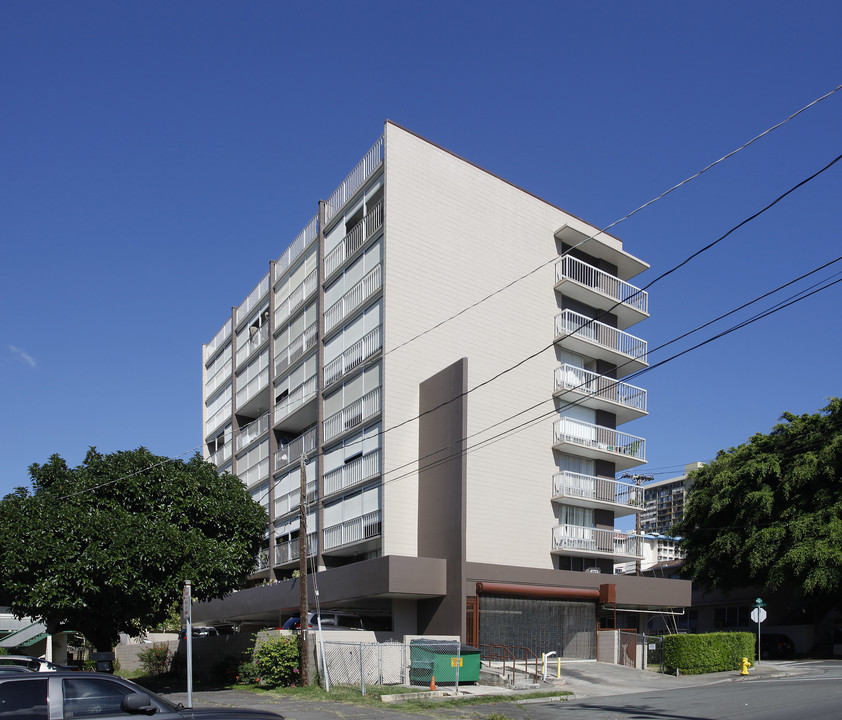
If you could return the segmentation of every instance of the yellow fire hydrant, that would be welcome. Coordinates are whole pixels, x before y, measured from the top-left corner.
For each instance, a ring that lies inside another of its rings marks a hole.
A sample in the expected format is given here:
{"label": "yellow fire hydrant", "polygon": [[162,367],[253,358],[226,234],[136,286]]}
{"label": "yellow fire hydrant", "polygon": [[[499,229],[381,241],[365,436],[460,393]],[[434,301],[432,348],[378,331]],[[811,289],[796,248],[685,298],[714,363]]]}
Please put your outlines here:
{"label": "yellow fire hydrant", "polygon": [[743,657],[740,664],[741,666],[740,675],[748,675],[749,671],[748,669],[751,664],[747,657]]}

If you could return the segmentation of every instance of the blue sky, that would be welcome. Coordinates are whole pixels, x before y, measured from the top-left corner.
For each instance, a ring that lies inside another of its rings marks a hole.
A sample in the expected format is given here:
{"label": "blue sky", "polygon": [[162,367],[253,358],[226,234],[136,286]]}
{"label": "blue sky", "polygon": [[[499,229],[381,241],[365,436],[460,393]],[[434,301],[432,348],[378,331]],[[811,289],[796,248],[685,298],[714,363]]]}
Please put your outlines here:
{"label": "blue sky", "polygon": [[[0,355],[0,495],[27,481],[27,467],[57,452],[76,465],[91,444],[106,452],[145,445],[157,454],[177,456],[201,444],[201,349],[315,212],[315,202],[333,191],[391,119],[598,226],[606,226],[842,83],[842,4],[823,2],[358,2],[117,2],[5,0],[0,6],[0,60],[3,106],[0,116],[0,233],[2,237]],[[650,416],[623,428],[647,439],[648,470],[664,478],[772,426],[782,411],[813,412],[839,391],[840,284],[639,378],[649,390]],[[707,253],[650,289],[651,318],[633,329],[653,347],[840,255],[842,161]],[[842,90],[722,164],[613,229],[628,250],[653,266],[635,282],[643,285],[830,162],[842,151]],[[836,264],[816,278],[842,270]]]}

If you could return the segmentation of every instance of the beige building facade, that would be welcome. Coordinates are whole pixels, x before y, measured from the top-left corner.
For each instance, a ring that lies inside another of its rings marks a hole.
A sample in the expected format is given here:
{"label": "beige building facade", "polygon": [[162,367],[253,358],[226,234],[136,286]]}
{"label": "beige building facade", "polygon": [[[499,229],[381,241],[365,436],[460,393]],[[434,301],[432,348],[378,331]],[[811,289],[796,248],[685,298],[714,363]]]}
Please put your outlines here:
{"label": "beige building facade", "polygon": [[298,603],[294,570],[298,567],[302,454],[305,466],[307,551],[322,601],[353,610],[393,633],[446,632],[480,642],[504,632],[492,622],[494,602],[524,603],[528,615],[538,601],[549,614],[579,602],[580,625],[596,624],[626,607],[631,613],[689,604],[689,582],[612,577],[613,564],[641,556],[640,538],[614,530],[614,518],[642,511],[641,488],[615,480],[617,474],[646,462],[646,441],[619,427],[648,413],[646,391],[623,378],[646,366],[646,343],[628,330],[648,315],[648,297],[628,281],[649,266],[624,250],[622,241],[389,121],[380,138],[332,195],[313,206],[313,217],[203,350],[203,428],[207,459],[238,476],[271,516],[266,543],[253,578],[256,587],[203,607],[204,621],[280,622]]}

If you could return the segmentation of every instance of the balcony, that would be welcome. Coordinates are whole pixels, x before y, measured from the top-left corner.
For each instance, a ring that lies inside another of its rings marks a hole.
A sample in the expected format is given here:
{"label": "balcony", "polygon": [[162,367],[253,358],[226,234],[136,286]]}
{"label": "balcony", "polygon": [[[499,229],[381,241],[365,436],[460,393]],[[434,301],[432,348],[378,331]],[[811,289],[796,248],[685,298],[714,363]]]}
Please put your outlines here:
{"label": "balcony", "polygon": [[590,358],[601,359],[616,365],[620,377],[639,371],[648,365],[646,341],[615,328],[568,309],[555,317],[555,342],[561,342],[565,348]]}
{"label": "balcony", "polygon": [[282,400],[275,404],[274,413],[274,427],[288,431],[298,431],[314,423],[316,419],[316,405],[315,401],[318,393],[317,376],[314,375],[288,393]]}
{"label": "balcony", "polygon": [[314,216],[307,225],[292,242],[276,262],[275,267],[274,282],[278,281],[311,243],[318,239],[319,234],[318,221],[318,216]]}
{"label": "balcony", "polygon": [[554,395],[563,399],[589,408],[605,410],[614,413],[619,424],[647,415],[647,391],[633,385],[568,364],[563,364],[555,370],[554,385]]}
{"label": "balcony", "polygon": [[257,572],[265,570],[269,568],[270,560],[270,552],[268,548],[263,548],[265,549],[260,550],[257,556],[256,561],[256,569],[252,572]]}
{"label": "balcony", "polygon": [[259,328],[255,327],[250,327],[248,337],[243,334],[238,334],[238,340],[239,346],[236,353],[236,363],[237,367],[259,350],[269,337],[269,324],[265,324]]}
{"label": "balcony", "polygon": [[619,482],[613,479],[603,478],[566,471],[554,475],[552,500],[575,506],[591,508],[611,509],[616,517],[642,512],[643,503],[643,488],[632,484]]}
{"label": "balcony", "polygon": [[352,228],[339,245],[327,254],[324,261],[325,269],[325,280],[329,280],[345,262],[355,254],[383,225],[383,204],[381,200],[366,214],[362,221]]}
{"label": "balcony", "polygon": [[279,471],[288,467],[294,463],[298,463],[302,454],[311,454],[316,447],[317,437],[316,427],[312,427],[301,435],[286,444],[280,445],[275,454],[274,463],[274,468],[275,472]]}
{"label": "balcony", "polygon": [[221,367],[211,376],[206,380],[205,387],[205,397],[210,397],[215,391],[226,383],[230,381],[232,373],[232,363],[229,355]]}
{"label": "balcony", "polygon": [[238,452],[253,442],[268,431],[269,423],[268,415],[264,415],[253,422],[241,428],[237,436],[236,447],[237,452]]}
{"label": "balcony", "polygon": [[381,534],[381,510],[375,510],[360,517],[354,518],[324,529],[324,548],[323,552],[338,555],[352,555],[367,551],[377,546],[377,540]]}
{"label": "balcony", "polygon": [[222,465],[232,457],[232,447],[230,441],[209,456],[208,461],[214,464],[218,467]]}
{"label": "balcony", "polygon": [[232,322],[230,317],[223,326],[217,333],[213,339],[204,348],[204,355],[203,360],[206,363],[214,356],[232,334]]}
{"label": "balcony", "polygon": [[381,472],[380,459],[380,450],[377,449],[324,474],[324,490],[325,496],[345,491],[358,486],[378,476]]}
{"label": "balcony", "polygon": [[[275,544],[275,549],[274,564],[277,566],[287,565],[298,561],[300,556],[300,544],[297,538],[296,539]],[[307,533],[307,557],[311,557],[316,555],[318,551],[318,533]]]}
{"label": "balcony", "polygon": [[325,388],[341,379],[361,364],[376,354],[382,347],[381,330],[379,326],[366,334],[363,338],[352,345],[339,356],[324,366],[324,384]]}
{"label": "balcony", "polygon": [[552,528],[552,552],[556,554],[607,557],[618,561],[638,559],[642,557],[641,536],[632,535],[614,530],[568,525],[559,525]]}
{"label": "balcony", "polygon": [[338,326],[357,309],[363,305],[366,301],[379,291],[382,286],[382,266],[378,264],[368,273],[337,302],[325,311],[324,315],[325,321],[325,333],[329,332]]}
{"label": "balcony", "polygon": [[339,412],[323,421],[323,442],[327,443],[365,422],[379,413],[381,409],[381,388],[377,387],[362,397],[344,408]]}
{"label": "balcony", "polygon": [[555,267],[555,288],[566,296],[584,303],[601,311],[607,311],[615,315],[620,329],[624,329],[648,317],[648,293],[577,258],[568,255],[561,258]]}
{"label": "balcony", "polygon": [[279,327],[285,323],[296,311],[302,307],[305,303],[315,292],[318,286],[318,276],[317,269],[313,269],[300,284],[293,288],[288,297],[277,302],[275,313],[275,328]]}
{"label": "balcony", "polygon": [[[300,507],[300,499],[301,491],[299,487],[277,498],[274,505],[275,513],[274,518],[277,519],[296,510]],[[306,504],[315,502],[318,496],[317,487],[317,483],[315,480],[307,483],[306,492]]]}
{"label": "balcony", "polygon": [[318,341],[318,323],[314,322],[308,327],[298,336],[283,350],[278,355],[275,360],[275,377],[279,376],[289,367],[302,357],[305,353],[316,345]]}
{"label": "balcony", "polygon": [[586,457],[613,462],[617,470],[625,470],[645,463],[645,439],[609,428],[581,421],[568,417],[563,417],[554,423],[553,448],[559,451]]}
{"label": "balcony", "polygon": [[240,306],[235,310],[235,318],[238,326],[260,303],[265,295],[269,293],[269,274],[267,273]]}
{"label": "balcony", "polygon": [[364,157],[326,201],[325,208],[325,222],[329,222],[363,185],[381,164],[383,160],[384,148],[384,139],[382,135],[370,149]]}

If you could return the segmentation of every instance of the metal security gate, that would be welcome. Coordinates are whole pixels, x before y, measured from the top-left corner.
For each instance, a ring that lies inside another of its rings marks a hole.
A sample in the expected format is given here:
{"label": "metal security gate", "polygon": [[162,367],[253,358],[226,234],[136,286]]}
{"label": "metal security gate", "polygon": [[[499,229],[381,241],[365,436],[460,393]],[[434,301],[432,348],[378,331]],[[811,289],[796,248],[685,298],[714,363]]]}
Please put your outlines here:
{"label": "metal security gate", "polygon": [[527,648],[539,657],[544,653],[554,651],[562,658],[596,659],[596,603],[591,601],[509,596],[483,594],[478,597],[479,633],[479,647],[494,645]]}

